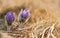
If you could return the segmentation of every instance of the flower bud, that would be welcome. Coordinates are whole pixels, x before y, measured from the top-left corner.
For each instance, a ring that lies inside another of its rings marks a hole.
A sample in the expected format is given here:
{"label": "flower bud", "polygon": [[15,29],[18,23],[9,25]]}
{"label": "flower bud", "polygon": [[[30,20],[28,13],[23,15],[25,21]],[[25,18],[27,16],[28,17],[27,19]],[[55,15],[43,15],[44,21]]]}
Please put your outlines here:
{"label": "flower bud", "polygon": [[12,23],[15,19],[14,12],[11,11],[7,13],[5,18],[6,18],[7,23],[11,25]]}
{"label": "flower bud", "polygon": [[28,19],[30,15],[30,11],[26,9],[23,10],[23,8],[20,13],[19,20],[19,21],[23,21],[23,22],[27,20]]}

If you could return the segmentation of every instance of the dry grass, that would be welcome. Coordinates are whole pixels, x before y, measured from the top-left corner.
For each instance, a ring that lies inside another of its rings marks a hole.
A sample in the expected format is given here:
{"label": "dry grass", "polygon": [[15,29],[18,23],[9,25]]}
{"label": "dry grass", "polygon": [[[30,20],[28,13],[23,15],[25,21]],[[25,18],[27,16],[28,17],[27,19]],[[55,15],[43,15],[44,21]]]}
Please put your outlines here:
{"label": "dry grass", "polygon": [[[60,7],[58,6],[60,6],[59,3],[60,1],[58,0],[17,0],[19,1],[15,0],[8,0],[10,1],[6,0],[2,0],[4,1],[0,0],[1,1],[0,4],[1,2],[0,7],[0,15],[6,12],[3,12],[4,10],[10,8],[14,11],[15,11],[17,15],[16,18],[17,18],[19,10],[18,7],[21,8],[22,6],[29,9],[31,13],[31,17],[27,23],[25,24],[24,24],[23,28],[19,28],[19,26],[17,30],[16,27],[16,26],[20,24],[19,23],[16,19],[12,26],[14,30],[12,32],[8,32],[3,30],[4,31],[0,31],[0,37],[3,38],[60,38],[60,30],[59,32],[60,28],[60,25],[59,27],[60,23],[60,12],[59,14],[60,10],[59,12]],[[17,13],[17,11],[18,11],[18,12]]]}

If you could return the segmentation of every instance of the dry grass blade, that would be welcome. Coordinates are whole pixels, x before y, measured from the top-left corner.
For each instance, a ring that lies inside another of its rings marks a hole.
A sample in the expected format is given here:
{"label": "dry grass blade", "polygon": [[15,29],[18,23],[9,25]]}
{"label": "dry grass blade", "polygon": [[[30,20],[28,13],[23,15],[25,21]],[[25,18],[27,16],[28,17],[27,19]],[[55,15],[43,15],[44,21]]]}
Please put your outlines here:
{"label": "dry grass blade", "polygon": [[56,24],[52,24],[54,25],[47,27],[46,30],[45,28],[42,34],[42,38],[45,38],[44,34],[45,36],[45,32],[49,31],[48,32],[46,37],[49,38],[50,38],[50,34],[52,37],[52,38],[56,38],[57,37],[53,35],[52,32],[54,30],[54,26]]}

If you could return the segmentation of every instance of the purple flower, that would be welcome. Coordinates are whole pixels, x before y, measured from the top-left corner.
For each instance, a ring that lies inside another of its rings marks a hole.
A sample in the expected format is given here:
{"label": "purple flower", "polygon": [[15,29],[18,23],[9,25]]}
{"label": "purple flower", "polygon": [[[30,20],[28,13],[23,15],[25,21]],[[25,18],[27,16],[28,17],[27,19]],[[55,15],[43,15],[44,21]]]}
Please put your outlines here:
{"label": "purple flower", "polygon": [[22,18],[27,19],[29,15],[29,11],[27,10],[23,10],[21,14]]}
{"label": "purple flower", "polygon": [[8,24],[11,24],[15,19],[14,12],[10,11],[6,14],[6,20]]}
{"label": "purple flower", "polygon": [[26,9],[22,10],[21,9],[20,16],[19,17],[21,21],[25,21],[29,18],[30,14],[30,11]]}

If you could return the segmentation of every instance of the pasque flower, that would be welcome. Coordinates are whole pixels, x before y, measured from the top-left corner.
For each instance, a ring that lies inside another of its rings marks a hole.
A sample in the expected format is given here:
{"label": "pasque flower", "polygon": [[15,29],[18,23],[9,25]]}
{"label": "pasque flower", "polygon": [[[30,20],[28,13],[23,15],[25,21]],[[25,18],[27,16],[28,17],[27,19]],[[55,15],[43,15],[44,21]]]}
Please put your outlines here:
{"label": "pasque flower", "polygon": [[6,18],[5,16],[7,23],[11,25],[14,20],[15,20],[15,16],[14,15],[15,13],[11,11],[10,11],[6,14]]}
{"label": "pasque flower", "polygon": [[27,19],[29,15],[29,14],[28,10],[23,10],[21,14],[22,18]]}
{"label": "pasque flower", "polygon": [[30,11],[26,9],[23,10],[22,8],[21,11],[19,15],[19,21],[25,21],[29,18],[30,14]]}

